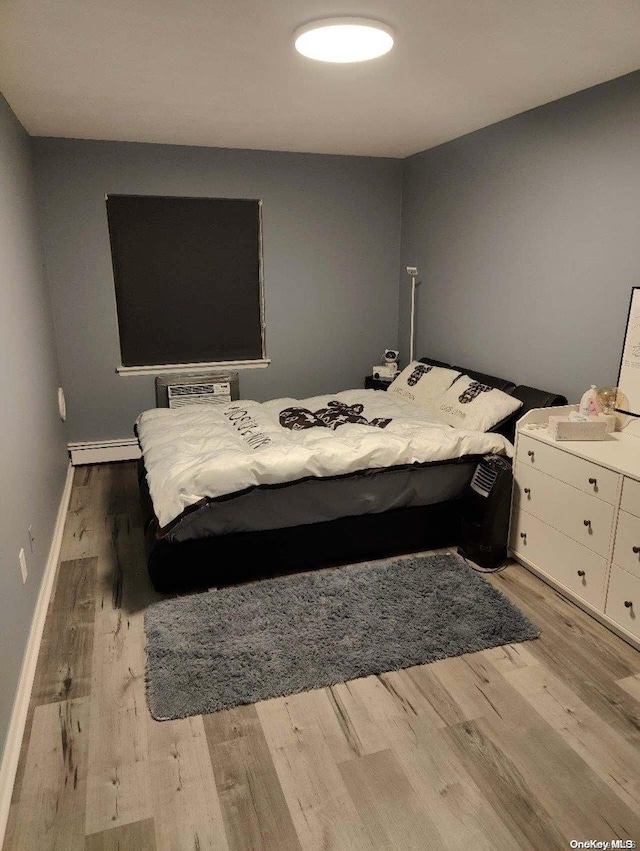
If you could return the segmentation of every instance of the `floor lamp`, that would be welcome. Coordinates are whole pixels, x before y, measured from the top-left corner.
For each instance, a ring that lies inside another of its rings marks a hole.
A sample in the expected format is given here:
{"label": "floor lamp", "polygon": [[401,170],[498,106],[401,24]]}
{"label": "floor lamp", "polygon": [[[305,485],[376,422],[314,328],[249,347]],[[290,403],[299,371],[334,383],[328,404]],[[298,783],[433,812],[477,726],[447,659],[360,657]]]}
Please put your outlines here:
{"label": "floor lamp", "polygon": [[416,266],[407,266],[406,268],[407,274],[412,278],[411,293],[411,304],[410,327],[410,352],[409,363],[413,362],[414,358],[414,346],[415,324],[415,294],[417,283],[418,285],[417,279],[418,271]]}

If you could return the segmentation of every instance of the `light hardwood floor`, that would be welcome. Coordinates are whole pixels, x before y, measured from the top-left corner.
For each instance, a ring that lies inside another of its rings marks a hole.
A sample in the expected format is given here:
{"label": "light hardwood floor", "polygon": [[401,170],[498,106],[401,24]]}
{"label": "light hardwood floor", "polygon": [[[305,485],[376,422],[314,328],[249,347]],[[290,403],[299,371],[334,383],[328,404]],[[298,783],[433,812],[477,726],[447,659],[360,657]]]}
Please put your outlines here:
{"label": "light hardwood floor", "polygon": [[640,654],[519,566],[489,579],[542,628],[542,638],[206,716],[157,723],[150,717],[145,700],[143,610],[157,598],[146,576],[134,464],[76,468],[57,581],[48,613],[15,788],[4,850],[170,851],[218,849],[403,849],[542,849],[567,849],[571,839],[640,839]]}

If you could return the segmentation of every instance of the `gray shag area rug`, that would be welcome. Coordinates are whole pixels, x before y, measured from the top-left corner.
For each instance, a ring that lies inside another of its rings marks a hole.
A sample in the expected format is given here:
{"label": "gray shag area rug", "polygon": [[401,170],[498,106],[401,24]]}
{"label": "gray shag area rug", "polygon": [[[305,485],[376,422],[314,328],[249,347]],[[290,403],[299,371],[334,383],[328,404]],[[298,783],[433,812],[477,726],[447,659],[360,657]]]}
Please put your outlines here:
{"label": "gray shag area rug", "polygon": [[322,687],[373,674],[396,670],[495,646],[536,638],[540,633],[524,614],[458,556],[444,554],[359,564],[277,578],[166,600],[151,606],[144,615],[147,641],[147,697],[152,716],[159,721],[211,713],[230,707]]}

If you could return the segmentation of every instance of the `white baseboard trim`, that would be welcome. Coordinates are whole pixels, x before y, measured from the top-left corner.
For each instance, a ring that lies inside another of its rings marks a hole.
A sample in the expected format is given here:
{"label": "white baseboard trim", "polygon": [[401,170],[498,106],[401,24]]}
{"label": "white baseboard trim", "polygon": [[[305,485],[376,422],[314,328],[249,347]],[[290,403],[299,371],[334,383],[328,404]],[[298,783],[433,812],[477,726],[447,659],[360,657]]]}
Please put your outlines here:
{"label": "white baseboard trim", "polygon": [[0,769],[0,848],[2,847],[7,824],[13,789],[27,717],[31,693],[47,611],[56,575],[66,516],[71,494],[73,479],[73,466],[69,464],[55,524],[51,543],[40,586],[24,656],[15,697]]}
{"label": "white baseboard trim", "polygon": [[136,460],[142,456],[138,442],[135,438],[98,441],[68,443],[68,449],[70,454],[71,462],[74,466],[80,465],[112,462],[117,461]]}

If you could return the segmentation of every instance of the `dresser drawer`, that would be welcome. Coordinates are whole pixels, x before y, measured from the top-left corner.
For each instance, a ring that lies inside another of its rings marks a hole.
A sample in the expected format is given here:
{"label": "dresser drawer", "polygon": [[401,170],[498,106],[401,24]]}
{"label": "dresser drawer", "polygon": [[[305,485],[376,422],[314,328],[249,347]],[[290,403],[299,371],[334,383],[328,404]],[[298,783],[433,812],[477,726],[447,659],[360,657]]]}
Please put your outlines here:
{"label": "dresser drawer", "polygon": [[[640,518],[621,510],[619,514],[614,548],[613,561],[621,567],[640,578]],[[640,613],[640,602],[639,604],[639,615]]]}
{"label": "dresser drawer", "polygon": [[640,638],[640,578],[632,575],[612,564],[605,614],[638,638]]}
{"label": "dresser drawer", "polygon": [[526,511],[602,556],[608,556],[610,546],[614,513],[613,506],[542,472],[519,460],[517,461],[514,473],[514,502],[520,505]]}
{"label": "dresser drawer", "polygon": [[640,482],[636,480],[625,477],[623,483],[621,506],[623,510],[640,518]]}
{"label": "dresser drawer", "polygon": [[542,572],[600,611],[604,609],[606,565],[605,559],[545,523],[517,506],[515,505],[510,538],[510,546],[513,552],[529,561]]}
{"label": "dresser drawer", "polygon": [[613,471],[576,456],[568,452],[527,436],[520,434],[518,438],[517,460],[526,466],[537,469],[578,489],[612,505],[616,503],[620,475]]}

